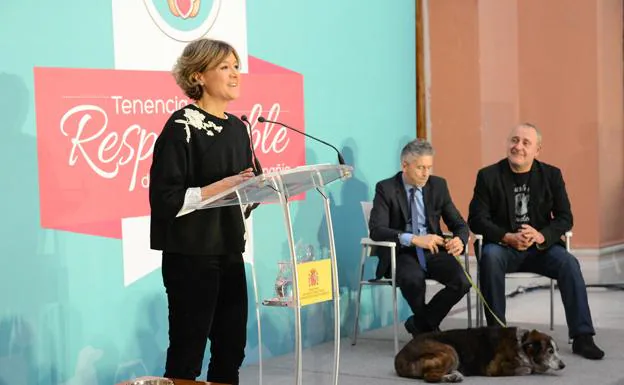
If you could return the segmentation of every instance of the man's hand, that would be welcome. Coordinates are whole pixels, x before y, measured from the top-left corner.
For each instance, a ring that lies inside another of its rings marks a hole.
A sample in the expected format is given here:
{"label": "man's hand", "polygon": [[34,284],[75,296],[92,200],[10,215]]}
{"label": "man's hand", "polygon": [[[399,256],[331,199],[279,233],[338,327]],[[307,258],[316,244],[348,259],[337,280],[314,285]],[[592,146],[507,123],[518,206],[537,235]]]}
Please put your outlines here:
{"label": "man's hand", "polygon": [[545,238],[544,238],[543,234],[542,234],[534,228],[527,224],[523,224],[519,230],[519,233],[522,234],[525,239],[529,240],[534,243],[541,244],[545,242]]}
{"label": "man's hand", "polygon": [[459,237],[455,237],[447,240],[444,245],[448,253],[455,257],[461,255],[464,249],[464,245],[462,241]]}
{"label": "man's hand", "polygon": [[503,241],[506,245],[511,247],[519,251],[525,251],[535,243],[535,241],[532,237],[528,237],[524,235],[521,231],[514,233],[508,233],[504,235]]}
{"label": "man's hand", "polygon": [[428,249],[431,253],[436,254],[439,250],[438,246],[444,246],[444,239],[436,234],[428,234],[423,236],[416,236],[412,237],[412,244],[416,246],[424,249]]}

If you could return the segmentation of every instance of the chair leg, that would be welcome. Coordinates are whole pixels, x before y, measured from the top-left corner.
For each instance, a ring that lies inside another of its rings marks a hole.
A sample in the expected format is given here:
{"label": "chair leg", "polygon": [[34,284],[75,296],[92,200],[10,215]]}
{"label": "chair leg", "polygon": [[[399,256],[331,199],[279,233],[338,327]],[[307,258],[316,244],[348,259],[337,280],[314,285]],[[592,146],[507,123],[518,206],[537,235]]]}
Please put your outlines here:
{"label": "chair leg", "polygon": [[472,328],[472,316],[471,299],[471,295],[472,289],[471,289],[467,292],[466,297],[467,295],[467,310],[468,324],[468,328]]}
{"label": "chair leg", "polygon": [[[476,311],[476,319],[477,327],[482,327],[484,323],[484,319],[483,308],[484,306],[480,297],[478,296],[477,296],[475,309]],[[481,284],[477,283],[477,287],[480,291],[480,285]]]}
{"label": "chair leg", "polygon": [[399,353],[398,334],[398,316],[397,293],[396,270],[396,248],[392,246],[391,250],[391,281],[393,300],[393,321],[394,341],[395,355]]}
{"label": "chair leg", "polygon": [[550,282],[550,330],[553,331],[554,329],[554,294],[555,284],[553,279],[551,279]]}
{"label": "chair leg", "polygon": [[481,291],[480,280],[480,263],[479,263],[482,251],[482,241],[478,239],[477,243],[477,247],[475,251],[475,256],[477,261],[476,268],[476,279],[477,293],[475,311],[476,309],[476,319],[477,327],[482,327],[484,324],[484,305],[480,295]]}
{"label": "chair leg", "polygon": [[479,274],[480,274],[478,262],[477,261],[476,272],[476,282],[477,290],[475,302],[476,302],[475,307],[475,319],[476,327],[480,327],[483,326],[483,322],[482,318],[483,318],[482,312],[481,310],[483,305],[481,299],[479,295],[480,289],[480,285]]}
{"label": "chair leg", "polygon": [[[468,328],[472,328],[472,307],[471,296],[472,288],[470,288],[467,293],[466,295],[467,301],[467,310],[468,324]],[[470,272],[469,261],[468,253],[468,249],[467,246],[464,254],[465,258],[464,260],[465,270],[465,272],[470,276],[471,276]]]}
{"label": "chair leg", "polygon": [[394,280],[392,289],[393,291],[393,321],[394,337],[394,341],[395,355],[398,354],[399,350],[398,335],[398,314],[397,295],[396,280],[395,282]]}
{"label": "chair leg", "polygon": [[362,250],[362,255],[359,269],[358,282],[358,289],[356,301],[356,307],[354,325],[352,345],[356,345],[359,328],[360,301],[361,298],[362,284],[364,265],[366,257],[368,250],[368,246],[363,245]]}

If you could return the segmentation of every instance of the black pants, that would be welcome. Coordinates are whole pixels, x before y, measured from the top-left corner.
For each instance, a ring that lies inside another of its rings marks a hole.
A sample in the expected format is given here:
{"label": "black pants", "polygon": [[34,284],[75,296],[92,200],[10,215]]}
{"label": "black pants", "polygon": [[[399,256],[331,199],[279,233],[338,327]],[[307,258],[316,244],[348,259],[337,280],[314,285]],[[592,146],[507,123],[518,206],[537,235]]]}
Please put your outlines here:
{"label": "black pants", "polygon": [[238,385],[239,370],[244,358],[244,350],[246,343],[246,329],[248,309],[246,279],[243,259],[241,254],[204,256],[175,254],[163,252],[162,272],[164,284],[167,293],[169,310],[169,346],[167,352],[165,377],[179,379],[194,380],[200,375],[207,339],[211,340],[210,357],[207,381]]}
{"label": "black pants", "polygon": [[[470,285],[459,262],[451,255],[444,251],[435,254],[425,251],[425,256],[427,263],[427,272],[423,270],[418,262],[415,248],[403,248],[397,257],[396,265],[397,284],[411,309],[414,314],[415,325],[422,331],[436,328],[456,303],[460,301],[470,289]],[[426,286],[425,279],[433,279],[445,286],[425,305]]]}
{"label": "black pants", "polygon": [[[484,297],[493,311],[502,322],[506,324],[505,315],[506,306],[505,293],[505,274],[515,272],[527,272],[536,273],[557,280],[563,303],[570,337],[575,337],[582,334],[595,334],[588,302],[587,291],[578,260],[560,245],[554,245],[546,250],[542,250],[532,247],[525,251],[520,251],[507,247],[491,243],[483,246],[482,255],[480,259],[480,275],[481,289]],[[497,321],[486,308],[485,312],[487,324],[491,326],[498,326]]]}

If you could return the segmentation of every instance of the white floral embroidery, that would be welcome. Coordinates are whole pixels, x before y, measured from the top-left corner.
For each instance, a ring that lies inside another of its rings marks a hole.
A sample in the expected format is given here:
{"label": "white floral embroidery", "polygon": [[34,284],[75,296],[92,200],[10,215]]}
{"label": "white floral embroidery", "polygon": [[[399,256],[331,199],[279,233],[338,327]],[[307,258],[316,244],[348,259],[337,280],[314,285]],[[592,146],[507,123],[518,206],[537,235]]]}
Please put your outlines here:
{"label": "white floral embroidery", "polygon": [[190,135],[191,135],[189,126],[195,127],[197,129],[206,131],[206,134],[210,136],[214,136],[215,132],[220,133],[224,127],[216,125],[213,121],[204,122],[205,116],[204,114],[196,110],[189,108],[184,108],[184,114],[185,120],[181,119],[174,120],[175,122],[184,124],[184,128],[186,133],[186,139],[187,143],[190,143]]}

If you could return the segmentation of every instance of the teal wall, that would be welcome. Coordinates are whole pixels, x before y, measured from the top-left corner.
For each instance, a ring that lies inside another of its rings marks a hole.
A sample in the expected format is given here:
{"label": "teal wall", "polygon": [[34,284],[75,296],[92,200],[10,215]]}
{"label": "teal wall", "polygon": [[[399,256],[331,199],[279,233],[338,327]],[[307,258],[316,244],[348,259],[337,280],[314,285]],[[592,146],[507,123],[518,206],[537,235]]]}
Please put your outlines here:
{"label": "teal wall", "polygon": [[[1,186],[0,214],[0,385],[42,384],[82,384],[81,378],[94,378],[103,385],[137,375],[162,373],[167,339],[166,301],[159,270],[125,288],[123,284],[122,247],[120,240],[45,229],[40,227],[36,132],[34,108],[33,67],[114,68],[111,6],[109,1],[60,0],[55,2],[25,1],[3,2],[0,6],[0,122],[0,174]],[[247,2],[248,54],[303,74],[304,80],[306,130],[340,147],[347,162],[355,167],[354,177],[330,188],[340,276],[342,335],[351,334],[356,284],[357,264],[360,256],[359,239],[366,232],[358,202],[373,198],[375,182],[396,172],[400,147],[415,135],[415,2],[406,0],[347,0],[339,1],[269,0]],[[261,297],[272,297],[277,261],[286,258],[287,249],[283,231],[282,212],[278,206],[261,206],[254,215],[254,250]],[[263,308],[262,313],[264,355],[271,356],[292,351],[293,313],[286,309]],[[324,222],[319,198],[311,193],[306,201],[292,204],[296,238],[319,246],[325,244]],[[332,338],[330,304],[305,307],[303,314],[305,347]],[[374,328],[390,323],[389,292],[379,289],[364,292],[362,328]],[[308,139],[306,146],[307,163],[335,162],[334,152]],[[257,359],[257,337],[254,313],[250,313],[247,363]]]}

